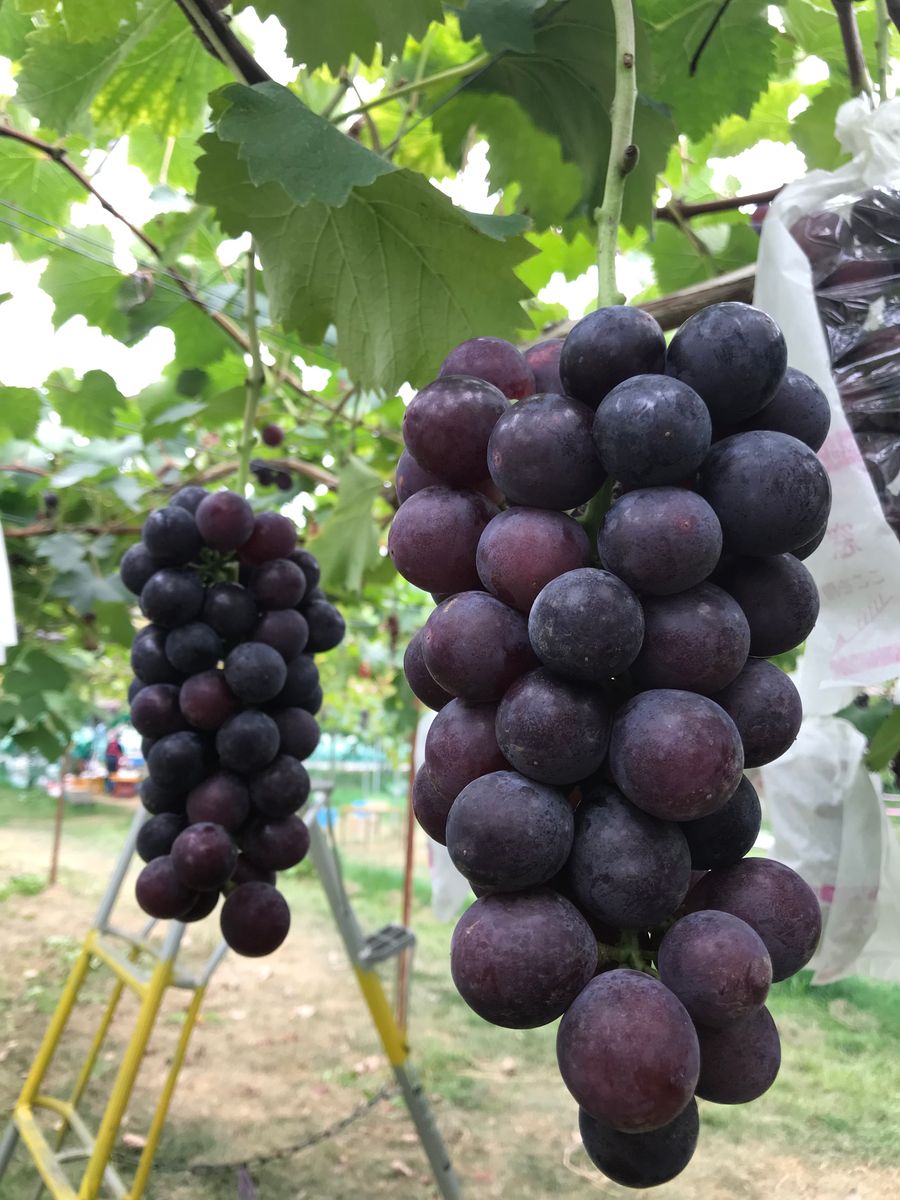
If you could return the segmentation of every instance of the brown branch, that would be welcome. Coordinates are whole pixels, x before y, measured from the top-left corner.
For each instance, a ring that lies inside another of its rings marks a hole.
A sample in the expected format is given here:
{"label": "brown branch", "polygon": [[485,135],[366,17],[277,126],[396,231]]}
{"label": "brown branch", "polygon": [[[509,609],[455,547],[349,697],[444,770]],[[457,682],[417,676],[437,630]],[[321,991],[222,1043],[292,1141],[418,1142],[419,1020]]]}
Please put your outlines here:
{"label": "brown branch", "polygon": [[326,486],[331,490],[338,490],[338,478],[325,468],[293,458],[286,458],[279,460],[265,459],[265,465],[276,470],[280,469],[299,474]]}
{"label": "brown branch", "polygon": [[5,527],[3,531],[5,539],[48,535],[58,533],[69,533],[73,534],[82,533],[98,536],[108,534],[114,536],[130,536],[139,535],[142,531],[142,526],[126,525],[117,522],[106,525],[79,525],[63,526],[55,525],[45,521],[39,521],[31,525],[18,528],[12,527]]}
{"label": "brown branch", "polygon": [[249,51],[232,31],[213,0],[175,0],[206,51],[240,77],[241,81],[251,85],[270,81],[271,77],[264,70]]}
{"label": "brown branch", "polygon": [[17,461],[6,464],[0,464],[0,472],[12,472],[30,474],[40,477],[46,477],[51,473],[43,468],[33,466]]}
{"label": "brown branch", "polygon": [[855,96],[863,92],[872,97],[872,87],[866,64],[858,26],[852,0],[832,0],[840,28],[849,75],[851,90]]}
{"label": "brown branch", "polygon": [[678,217],[685,221],[697,216],[736,210],[744,206],[768,204],[775,198],[781,189],[781,187],[755,193],[730,197],[724,197],[708,201],[686,204],[674,198],[664,207],[656,208],[655,213],[656,219],[678,223]]}

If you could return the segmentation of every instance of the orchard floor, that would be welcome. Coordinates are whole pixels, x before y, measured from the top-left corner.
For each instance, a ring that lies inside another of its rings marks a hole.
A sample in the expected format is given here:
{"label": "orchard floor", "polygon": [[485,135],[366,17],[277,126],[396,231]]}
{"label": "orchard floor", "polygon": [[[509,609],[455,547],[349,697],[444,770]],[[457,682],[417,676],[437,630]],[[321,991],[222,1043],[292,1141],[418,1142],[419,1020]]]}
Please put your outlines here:
{"label": "orchard floor", "polygon": [[[390,1078],[314,876],[302,866],[285,885],[295,921],[288,943],[268,961],[227,958],[214,980],[176,1092],[148,1194],[154,1200],[232,1200],[239,1195],[237,1168],[205,1169],[200,1164],[233,1163],[295,1144],[353,1111]],[[857,981],[812,990],[804,979],[776,987],[772,1003],[785,1042],[782,1074],[772,1091],[756,1104],[730,1110],[703,1105],[703,1133],[695,1160],[680,1179],[650,1193],[662,1200],[760,1200],[778,1197],[817,1200],[894,1200],[900,1193],[900,989]],[[574,1107],[555,1072],[552,1030],[508,1033],[483,1024],[455,997],[446,963],[450,928],[433,921],[428,908],[427,876],[417,879],[415,925],[420,938],[412,996],[413,1054],[470,1200],[636,1195],[605,1182],[593,1171],[578,1143]],[[0,1107],[7,1109],[19,1088],[102,888],[129,817],[106,811],[68,816],[59,884],[31,895],[45,870],[51,829],[45,805],[27,814],[0,800]],[[250,1167],[259,1200],[415,1200],[436,1195],[404,1106],[395,1098],[380,1101],[345,1131],[280,1160]],[[398,917],[400,898],[396,846],[347,847],[347,874],[363,919],[372,925]],[[180,1025],[177,1010],[164,1016],[144,1065],[115,1155],[123,1172],[133,1161]],[[56,1091],[65,1090],[106,995],[107,977],[98,971],[89,979],[55,1074]],[[21,1150],[0,1186],[2,1200],[27,1200],[33,1193],[33,1176]],[[117,1024],[97,1070],[94,1099],[110,1086],[124,1030]],[[189,954],[198,957],[214,943],[214,920],[190,931]]]}

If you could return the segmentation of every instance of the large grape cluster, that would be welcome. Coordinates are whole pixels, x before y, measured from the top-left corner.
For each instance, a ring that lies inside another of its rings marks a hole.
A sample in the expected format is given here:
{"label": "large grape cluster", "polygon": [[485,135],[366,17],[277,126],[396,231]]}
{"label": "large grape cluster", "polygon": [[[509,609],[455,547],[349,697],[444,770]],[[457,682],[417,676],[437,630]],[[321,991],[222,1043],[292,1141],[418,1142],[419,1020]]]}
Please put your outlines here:
{"label": "large grape cluster", "polygon": [[787,367],[783,334],[763,312],[728,302],[698,312],[667,345],[657,322],[636,308],[609,307],[586,316],[563,341],[542,343],[523,356],[509,343],[482,337],[459,346],[406,410],[390,554],[401,575],[433,595],[438,605],[405,650],[405,674],[416,697],[436,711],[414,786],[413,805],[422,828],[445,846],[478,897],[456,925],[450,954],[453,979],[464,1000],[486,1021],[517,1029],[560,1019],[557,1044],[561,1076],[578,1103],[583,1144],[597,1168],[621,1184],[646,1188],[678,1175],[692,1156],[698,1136],[697,1097],[719,1103],[749,1102],[771,1086],[780,1064],[779,1038],[765,1002],[771,983],[794,974],[811,958],[821,930],[816,896],[792,870],[774,861],[747,857],[760,829],[760,802],[743,769],[775,760],[794,741],[802,718],[799,696],[789,677],[767,659],[802,643],[816,622],[819,595],[803,560],[822,539],[830,507],[830,482],[816,454],[829,428],[828,402],[810,378]]}
{"label": "large grape cluster", "polygon": [[132,723],[142,738],[149,776],[140,786],[141,802],[152,815],[138,833],[137,851],[146,864],[135,883],[138,903],[151,917],[192,922],[210,915],[224,892],[220,926],[227,944],[238,953],[256,957],[273,952],[286,937],[290,922],[288,905],[275,886],[277,872],[298,864],[308,852],[309,832],[297,813],[309,796],[310,780],[303,763],[318,744],[322,691],[314,655],[338,646],[345,633],[344,620],[319,587],[319,564],[310,552],[297,546],[296,528],[284,515],[267,512],[257,515],[240,495],[191,485],[176,492],[168,506],[149,514],[140,542],[125,551],[120,574],[148,622],[135,636],[130,657],[135,677],[129,690]]}

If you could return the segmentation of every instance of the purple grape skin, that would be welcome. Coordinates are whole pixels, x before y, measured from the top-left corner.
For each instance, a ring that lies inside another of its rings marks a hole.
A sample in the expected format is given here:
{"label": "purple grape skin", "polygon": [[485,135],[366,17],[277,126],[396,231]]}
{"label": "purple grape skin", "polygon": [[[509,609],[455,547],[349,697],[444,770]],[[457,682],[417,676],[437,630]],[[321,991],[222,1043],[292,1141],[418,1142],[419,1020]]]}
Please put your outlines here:
{"label": "purple grape skin", "polygon": [[720,1028],[749,1016],[764,1005],[772,980],[772,966],[766,947],[756,932],[745,922],[729,913],[706,910],[688,914],[676,922],[663,936],[658,953],[659,979],[680,999],[695,1023],[714,1028]]}
{"label": "purple grape skin", "polygon": [[210,670],[192,676],[184,682],[180,690],[179,702],[182,714],[190,724],[205,731],[215,731],[238,710],[238,702],[225,681],[224,673],[220,670]]}
{"label": "purple grape skin", "polygon": [[263,881],[251,881],[242,884],[229,894],[223,905],[220,919],[222,936],[232,950],[245,957],[261,957],[272,953],[283,943],[290,929],[290,911],[287,903],[274,886]]}
{"label": "purple grape skin", "polygon": [[611,505],[598,535],[598,549],[602,564],[637,592],[652,595],[669,595],[687,590],[705,580],[717,566],[722,548],[722,531],[715,513],[702,497],[683,488],[659,487],[628,492]]}
{"label": "purple grape skin", "polygon": [[476,555],[476,566],[483,586],[501,601],[527,614],[538,594],[547,583],[566,572],[590,566],[591,553],[589,540],[582,527],[569,516],[545,509],[514,507],[500,513],[489,522],[480,537]]}
{"label": "purple grape skin", "polygon": [[219,582],[207,590],[201,618],[222,636],[230,641],[247,638],[251,634],[258,620],[258,613],[255,601],[249,592],[238,584],[230,582]]}
{"label": "purple grape skin", "polygon": [[735,792],[720,809],[706,817],[681,823],[680,827],[687,840],[691,855],[691,865],[694,870],[704,871],[737,863],[753,848],[759,833],[762,816],[761,805],[756,791],[747,776],[743,776]]}
{"label": "purple grape skin", "polygon": [[418,463],[408,449],[404,449],[399,458],[395,473],[395,486],[399,503],[402,504],[411,496],[427,487],[442,485],[442,480],[435,474],[428,471]]}
{"label": "purple grape skin", "polygon": [[564,338],[553,338],[537,343],[525,350],[524,357],[534,375],[534,393],[544,393],[565,394],[560,374],[559,366]]}
{"label": "purple grape skin", "polygon": [[748,768],[763,765],[780,757],[796,739],[802,719],[802,703],[795,685],[782,670],[764,659],[751,658],[735,680],[712,697],[728,714],[736,726],[744,748],[744,763]]}
{"label": "purple grape skin", "polygon": [[147,777],[139,784],[138,791],[142,806],[149,812],[154,815],[165,813],[175,813],[184,814],[185,808],[185,793],[178,788],[160,785],[154,782],[151,778]]}
{"label": "purple grape skin", "polygon": [[308,625],[308,638],[306,650],[310,653],[327,652],[341,643],[346,632],[346,625],[342,615],[335,606],[326,601],[317,601],[305,607],[304,612]]}
{"label": "purple grape skin", "polygon": [[496,891],[518,891],[545,883],[561,870],[571,850],[575,820],[563,792],[535,782],[511,771],[498,771],[473,780],[455,797],[447,821],[447,848],[455,866],[471,882],[483,888]]}
{"label": "purple grape skin", "polygon": [[309,850],[310,836],[306,824],[295,813],[281,818],[254,821],[241,832],[239,839],[241,849],[249,862],[262,869],[280,871],[289,869],[303,860]]}
{"label": "purple grape skin", "polygon": [[571,509],[590,500],[603,484],[606,476],[596,454],[591,434],[593,415],[588,406],[568,396],[541,394],[520,402],[508,410],[496,423],[488,445],[488,467],[494,483],[512,504],[558,510]]}
{"label": "purple grape skin", "polygon": [[540,782],[559,785],[572,784],[591,775],[600,768],[606,756],[612,717],[611,707],[605,695],[593,687],[556,677],[544,668],[539,668],[521,676],[507,690],[499,705],[496,723],[497,740],[503,754],[517,771]]}
{"label": "purple grape skin", "polygon": [[594,1166],[615,1183],[631,1188],[646,1189],[668,1182],[684,1170],[695,1153],[699,1132],[699,1111],[695,1100],[691,1099],[686,1108],[672,1121],[651,1132],[634,1134],[622,1133],[593,1118],[583,1109],[579,1109],[579,1129],[583,1145]]}
{"label": "purple grape skin", "polygon": [[220,893],[216,890],[199,893],[188,911],[182,915],[181,920],[185,923],[194,923],[204,919],[213,912],[219,901]]}
{"label": "purple grape skin", "polygon": [[306,578],[300,567],[288,559],[280,558],[266,561],[252,572],[247,588],[260,610],[292,609],[300,603],[306,590]]}
{"label": "purple grape skin", "polygon": [[156,740],[146,760],[150,778],[161,787],[169,787],[184,792],[188,791],[207,775],[206,743],[198,734],[191,732],[176,732]]}
{"label": "purple grape skin", "polygon": [[203,547],[203,542],[192,514],[183,507],[176,506],[158,509],[149,514],[142,531],[142,539],[151,555],[158,558],[165,558],[175,564],[185,564],[195,559]]}
{"label": "purple grape skin", "polygon": [[512,400],[518,400],[533,394],[535,390],[534,377],[531,370],[520,351],[508,341],[494,337],[476,337],[463,342],[452,350],[441,365],[439,376],[469,376],[489,383],[499,389],[504,396]]}
{"label": "purple grape skin", "polygon": [[725,438],[712,448],[700,471],[699,491],[716,513],[722,529],[725,552],[756,557],[782,554],[802,546],[817,534],[828,517],[831,501],[831,485],[825,469],[812,450],[797,439],[779,432],[752,431]]}
{"label": "purple grape skin", "polygon": [[426,591],[450,595],[460,591],[479,588],[480,582],[475,563],[477,547],[482,531],[499,510],[480,493],[455,491],[444,487],[429,487],[418,492],[401,505],[393,520],[388,539],[388,551],[397,571],[410,582]]}
{"label": "purple grape skin", "polygon": [[700,396],[688,385],[664,375],[637,375],[620,383],[603,399],[594,417],[593,437],[601,463],[609,476],[628,486],[645,487],[679,483],[697,471],[709,450],[712,436],[712,426],[709,412]]}
{"label": "purple grape skin", "polygon": [[403,667],[406,679],[414,695],[424,704],[435,711],[440,711],[453,697],[434,680],[425,663],[423,652],[424,626],[412,636],[404,654]]}
{"label": "purple grape skin", "polygon": [[186,810],[189,823],[211,822],[220,826],[230,833],[236,833],[245,822],[250,811],[250,794],[246,783],[241,777],[231,771],[218,771],[196,786],[187,796]]}
{"label": "purple grape skin", "polygon": [[405,444],[419,465],[442,481],[457,487],[472,487],[484,479],[488,440],[498,419],[509,407],[509,401],[498,388],[479,379],[457,374],[443,376],[419,391],[404,413],[403,434]]}
{"label": "purple grape skin", "polygon": [[818,533],[807,542],[791,551],[792,556],[800,561],[804,561],[812,555],[822,543],[827,533],[828,527],[827,518]]}
{"label": "purple grape skin", "polygon": [[291,552],[287,557],[302,569],[306,578],[307,590],[310,591],[318,586],[321,574],[318,560],[309,550],[303,547],[299,547]]}
{"label": "purple grape skin", "polygon": [[171,857],[176,876],[184,885],[198,891],[218,890],[227,882],[233,872],[237,857],[237,849],[229,834],[222,826],[209,822],[200,822],[188,826],[176,839],[172,846]]}
{"label": "purple grape skin", "polygon": [[547,584],[537,596],[528,617],[528,630],[533,648],[545,667],[573,679],[594,682],[601,678],[617,675],[629,667],[639,653],[644,631],[643,613],[637,597],[625,583],[610,572],[593,568],[584,568],[568,572]]}
{"label": "purple grape skin", "polygon": [[186,722],[179,707],[180,688],[171,684],[153,684],[144,686],[132,702],[130,712],[131,722],[137,732],[144,736],[157,738],[186,729]]}
{"label": "purple grape skin", "polygon": [[135,846],[137,854],[146,863],[170,853],[172,844],[185,827],[187,822],[184,814],[173,812],[162,812],[153,816],[143,825],[138,833]]}
{"label": "purple grape skin", "polygon": [[145,682],[135,676],[130,682],[127,694],[128,703],[131,704],[139,692],[148,686]]}
{"label": "purple grape skin", "polygon": [[665,597],[644,597],[642,602],[645,626],[641,649],[631,668],[632,678],[639,689],[675,688],[709,695],[720,690],[736,678],[746,663],[751,644],[751,631],[744,613],[736,600],[719,587],[705,582],[678,594]]}
{"label": "purple grape skin", "polygon": [[774,1020],[765,1006],[744,1019],[721,1028],[696,1027],[700,1049],[701,1067],[696,1091],[698,1096],[713,1103],[726,1104],[746,1103],[757,1099],[767,1091],[777,1076],[781,1060],[780,1040]]}
{"label": "purple grape skin", "polygon": [[595,409],[615,386],[634,375],[663,373],[667,346],[662,330],[653,317],[637,308],[615,305],[595,310],[578,321],[566,338],[561,353],[559,369],[566,393]]}
{"label": "purple grape skin", "polygon": [[159,559],[154,557],[143,543],[139,542],[129,547],[123,555],[120,564],[120,577],[125,587],[133,594],[139,596],[143,588],[152,575],[165,566],[171,565],[165,558]]}
{"label": "purple grape skin", "polygon": [[256,516],[251,534],[241,547],[239,557],[241,562],[248,565],[258,566],[265,562],[276,559],[289,559],[296,546],[296,530],[292,522],[279,513],[263,512]]}
{"label": "purple grape skin", "polygon": [[302,708],[288,707],[271,712],[271,716],[279,730],[280,738],[279,753],[289,755],[299,760],[307,759],[315,750],[320,740],[320,728],[314,717]]}
{"label": "purple grape skin", "polygon": [[265,643],[275,649],[288,662],[295,658],[305,650],[309,636],[309,629],[306,619],[300,612],[292,608],[265,612],[252,633],[252,641]]}
{"label": "purple grape skin", "polygon": [[307,652],[298,656],[287,664],[285,683],[273,701],[275,707],[306,707],[319,683],[319,671],[311,654]]}
{"label": "purple grape skin", "polygon": [[235,869],[227,887],[233,889],[251,881],[268,883],[274,885],[277,879],[277,872],[260,868],[252,864],[243,853],[239,853]]}
{"label": "purple grape skin", "polygon": [[487,895],[471,905],[456,924],[451,943],[451,972],[455,986],[464,1000],[482,1019],[506,1028],[525,1029],[545,1025],[561,1016],[594,974],[597,962],[597,945],[589,925],[571,902],[552,890],[542,889],[513,895]]}
{"label": "purple grape skin", "polygon": [[247,501],[235,493],[228,491],[220,491],[209,495],[202,500],[195,513],[197,528],[208,546],[224,552],[237,550],[247,542],[254,529],[254,514]]}
{"label": "purple grape skin", "polygon": [[499,700],[510,684],[537,663],[529,641],[527,621],[524,616],[485,592],[471,591],[458,594],[438,605],[424,627],[422,646],[425,665],[436,682],[448,692],[472,703],[487,703]]}
{"label": "purple grape skin", "polygon": [[169,661],[165,653],[166,630],[150,625],[140,630],[135,637],[131,649],[130,660],[132,668],[137,678],[146,685],[155,684],[176,684],[182,682],[183,676]]}
{"label": "purple grape skin", "polygon": [[171,855],[162,855],[147,863],[138,875],[135,886],[135,894],[139,906],[150,916],[160,920],[179,919],[192,907],[197,898],[197,893],[183,884],[176,875]]}
{"label": "purple grape skin", "polygon": [[297,811],[308,799],[310,788],[309,775],[300,761],[292,756],[280,754],[268,766],[250,778],[250,794],[255,809],[268,818],[281,818]]}
{"label": "purple grape skin", "polygon": [[211,627],[200,621],[195,621],[168,631],[165,642],[166,656],[175,668],[187,675],[193,675],[215,668],[222,656],[224,647],[221,638]]}
{"label": "purple grape skin", "polygon": [[255,710],[246,710],[229,719],[216,733],[216,751],[222,766],[244,774],[259,770],[268,765],[276,756],[280,741],[278,727],[270,716]]}
{"label": "purple grape skin", "polygon": [[172,495],[169,502],[170,506],[176,506],[187,510],[191,515],[195,515],[199,505],[208,494],[206,489],[198,485],[186,485]]}
{"label": "purple grape skin", "polygon": [[670,918],[686,897],[690,883],[690,854],[686,841],[677,824],[655,818],[635,807],[613,788],[600,783],[583,789],[584,798],[576,811],[574,841],[563,875],[573,900],[586,915],[618,930],[651,928]]}
{"label": "purple grape skin", "polygon": [[425,759],[432,781],[439,792],[451,801],[471,782],[481,776],[508,768],[509,764],[502,754],[497,743],[495,730],[497,705],[470,705],[461,700],[453,700],[441,710],[433,721],[426,736]]}
{"label": "purple grape skin", "polygon": [[811,573],[791,552],[767,558],[733,558],[725,561],[716,573],[716,583],[732,595],[745,613],[750,629],[750,655],[767,658],[786,652],[802,643],[812,630],[819,615],[819,593]]}
{"label": "purple grape skin", "polygon": [[557,1041],[557,1060],[565,1084],[581,1107],[592,1117],[624,1133],[643,1133],[659,1128],[674,1120],[689,1104],[701,1069],[698,1038],[688,1013],[674,995],[658,981],[640,972],[619,969],[601,974],[590,981],[568,1009],[559,1026]]}
{"label": "purple grape skin", "polygon": [[730,913],[745,921],[760,936],[771,958],[774,982],[778,982],[795,974],[807,964],[815,951],[821,931],[821,911],[815,894],[796,872],[773,859],[748,858],[732,866],[710,871],[693,887],[687,898],[686,907],[689,912],[711,909]]}
{"label": "purple grape skin", "polygon": [[793,367],[788,367],[784,378],[771,401],[762,409],[742,425],[742,430],[766,430],[785,433],[803,442],[814,451],[818,451],[824,443],[830,427],[831,417],[829,402],[821,388],[805,373]]}
{"label": "purple grape skin", "polygon": [[226,682],[238,699],[248,704],[263,703],[273,699],[284,687],[287,677],[287,666],[278,651],[264,643],[246,642],[238,645],[227,656],[224,669]]}
{"label": "purple grape skin", "polygon": [[139,602],[142,613],[156,625],[168,629],[189,623],[199,616],[204,604],[204,589],[198,575],[193,571],[174,568],[163,568],[155,573],[147,582],[141,592]]}
{"label": "purple grape skin", "polygon": [[713,699],[677,689],[655,689],[638,694],[619,710],[613,723],[608,764],[614,781],[626,797],[643,810],[662,819],[682,821],[705,816],[721,808],[739,784],[743,767],[743,754],[740,736],[730,716]]}
{"label": "purple grape skin", "polygon": [[446,824],[450,809],[455,797],[446,798],[435,786],[427,767],[423,764],[417,771],[413,782],[412,803],[414,813],[419,824],[428,836],[442,845],[446,845]]}

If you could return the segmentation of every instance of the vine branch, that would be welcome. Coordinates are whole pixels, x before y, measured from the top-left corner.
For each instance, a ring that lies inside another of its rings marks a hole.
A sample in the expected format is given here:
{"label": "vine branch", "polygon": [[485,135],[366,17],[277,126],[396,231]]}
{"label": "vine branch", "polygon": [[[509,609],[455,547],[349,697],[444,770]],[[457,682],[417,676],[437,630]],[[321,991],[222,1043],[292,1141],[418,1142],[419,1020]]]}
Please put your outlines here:
{"label": "vine branch", "polygon": [[676,224],[683,220],[688,220],[696,216],[732,211],[745,206],[769,204],[782,189],[779,187],[759,192],[688,204],[682,202],[674,197],[666,206],[655,209],[655,219],[669,221]]}
{"label": "vine branch", "polygon": [[637,164],[639,150],[632,142],[637,90],[635,63],[635,27],[632,0],[612,0],[616,41],[616,60],[615,91],[610,113],[611,129],[610,150],[602,204],[595,212],[597,228],[598,301],[600,307],[617,303],[619,298],[616,282],[615,267],[617,240],[627,176]]}
{"label": "vine branch", "polygon": [[852,92],[857,95],[863,92],[872,100],[873,95],[871,81],[866,64],[857,21],[852,0],[832,0],[841,32]]}
{"label": "vine branch", "polygon": [[251,85],[271,81],[270,77],[232,31],[211,0],[175,0],[206,50],[215,57],[244,83]]}
{"label": "vine branch", "polygon": [[254,433],[257,411],[265,381],[265,372],[262,361],[257,319],[255,245],[252,240],[247,255],[245,316],[246,320],[251,362],[246,381],[246,395],[242,435],[240,446],[237,488],[238,494],[244,494],[248,480],[250,457],[254,441]]}

